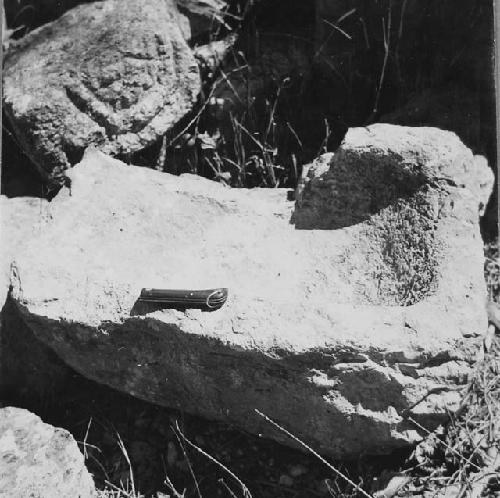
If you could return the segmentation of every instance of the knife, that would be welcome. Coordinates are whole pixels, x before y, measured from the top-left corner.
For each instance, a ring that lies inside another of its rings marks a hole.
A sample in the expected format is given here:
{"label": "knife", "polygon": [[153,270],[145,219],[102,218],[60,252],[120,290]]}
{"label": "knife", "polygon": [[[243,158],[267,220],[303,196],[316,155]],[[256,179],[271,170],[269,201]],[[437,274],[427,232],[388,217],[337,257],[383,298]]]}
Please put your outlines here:
{"label": "knife", "polygon": [[209,311],[214,311],[222,307],[226,301],[228,294],[228,288],[220,288],[204,290],[188,290],[164,289],[142,288],[139,301],[147,303],[163,304],[165,308],[181,308],[186,309],[191,308]]}

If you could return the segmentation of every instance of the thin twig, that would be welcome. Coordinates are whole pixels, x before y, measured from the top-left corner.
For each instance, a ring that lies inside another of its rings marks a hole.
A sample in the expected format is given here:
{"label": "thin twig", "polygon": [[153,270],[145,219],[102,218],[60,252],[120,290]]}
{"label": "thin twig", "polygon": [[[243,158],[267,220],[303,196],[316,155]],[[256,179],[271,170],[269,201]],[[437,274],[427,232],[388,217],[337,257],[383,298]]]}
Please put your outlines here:
{"label": "thin twig", "polygon": [[177,433],[174,427],[171,426],[172,430],[178,441],[183,453],[195,485],[198,497],[202,498],[202,495],[199,486],[198,482],[194,473],[194,471],[184,445],[180,437]]}
{"label": "thin twig", "polygon": [[435,438],[439,442],[453,453],[462,460],[474,467],[481,472],[482,468],[477,465],[469,459],[465,457],[452,447],[448,444],[444,442],[440,439],[433,433],[413,419],[412,417],[408,416],[408,419],[418,427],[429,435]]}
{"label": "thin twig", "polygon": [[[131,491],[126,490],[115,485],[108,480],[104,480],[106,484],[111,487],[119,493],[118,497],[125,496],[128,498],[139,498],[143,495],[137,495],[133,490]],[[183,498],[185,497],[180,497]]]}
{"label": "thin twig", "polygon": [[221,478],[217,481],[220,482],[222,484],[231,496],[233,498],[238,498],[228,485],[223,479],[224,478]]}
{"label": "thin twig", "polygon": [[110,481],[110,477],[106,470],[104,466],[94,455],[90,454],[89,455],[89,459],[94,461],[95,464],[99,467],[103,474],[105,478],[105,481]]}
{"label": "thin twig", "polygon": [[[84,457],[85,461],[88,457],[87,448],[88,443],[87,442],[88,437],[92,421],[92,417],[90,417],[88,422],[86,431],[82,444],[83,444],[84,452]],[[92,446],[94,445],[90,445],[88,446]],[[98,448],[96,447],[94,446],[94,448]]]}
{"label": "thin twig", "polygon": [[250,139],[256,144],[263,153],[266,152],[266,148],[251,134],[247,128],[243,125],[235,118],[235,123],[241,130],[245,132]]}
{"label": "thin twig", "polygon": [[299,146],[303,149],[303,144],[295,130],[291,125],[289,121],[287,121],[287,126],[296,140]]}
{"label": "thin twig", "polygon": [[135,497],[136,492],[135,488],[135,484],[132,466],[128,453],[122,440],[118,432],[116,432],[116,433],[118,439],[118,443],[117,443],[125,458],[129,467],[130,484],[131,484],[132,489],[132,493]]}
{"label": "thin twig", "polygon": [[216,464],[221,468],[237,482],[241,486],[243,493],[244,498],[253,498],[249,490],[245,484],[228,468],[214,457],[209,454],[201,448],[192,442],[183,434],[178,425],[177,420],[175,424],[178,433],[187,444],[196,450],[211,461]]}
{"label": "thin twig", "polygon": [[499,262],[492,259],[493,258],[485,257],[485,260],[497,266],[498,267],[500,267],[500,263]]}
{"label": "thin twig", "polygon": [[231,90],[234,95],[240,103],[240,104],[244,105],[244,103],[234,86],[229,79],[225,72],[221,69],[219,70],[224,80],[227,84]]}
{"label": "thin twig", "polygon": [[325,20],[327,19],[323,19],[323,22],[327,24],[339,32],[348,39],[352,41],[352,37],[346,32],[341,28],[335,24],[331,23],[332,22]]}
{"label": "thin twig", "polygon": [[169,488],[170,491],[174,494],[174,498],[185,498],[185,489],[182,494],[178,492],[172,482],[168,476],[169,475],[165,475],[165,483]]}
{"label": "thin twig", "polygon": [[363,29],[363,33],[365,41],[366,47],[369,50],[371,48],[370,46],[366,24],[363,17],[360,17],[359,20],[361,24]]}
{"label": "thin twig", "polygon": [[398,33],[397,46],[396,44],[395,54],[396,68],[400,86],[402,89],[404,83],[401,70],[400,57],[400,48],[403,32],[404,18],[407,4],[407,0],[403,0],[403,3],[401,9],[399,26]]}
{"label": "thin twig", "polygon": [[336,24],[339,24],[348,17],[355,13],[356,12],[356,8],[353,8],[347,12],[337,19]]}
{"label": "thin twig", "polygon": [[259,409],[254,409],[255,412],[262,417],[267,421],[304,447],[316,457],[330,469],[342,478],[364,496],[367,498],[372,498],[372,496],[370,495],[348,477],[336,468],[313,449],[308,445],[296,436],[271,419],[266,415],[258,410]]}
{"label": "thin twig", "polygon": [[392,21],[392,0],[390,0],[388,13],[387,26],[383,17],[382,20],[384,52],[384,57],[380,76],[379,81],[377,88],[376,96],[372,113],[369,119],[367,125],[374,119],[378,112],[378,109],[381,92],[384,83],[386,70],[390,48],[391,29]]}
{"label": "thin twig", "polygon": [[[215,92],[221,82],[226,80],[222,78],[215,82],[208,96],[199,110],[196,114],[180,132],[168,143],[166,147],[167,149],[173,145],[178,139],[184,135],[187,131],[200,117],[203,112],[206,108],[211,98]],[[227,74],[232,74],[241,70],[247,66],[242,66],[237,68],[236,68]]]}

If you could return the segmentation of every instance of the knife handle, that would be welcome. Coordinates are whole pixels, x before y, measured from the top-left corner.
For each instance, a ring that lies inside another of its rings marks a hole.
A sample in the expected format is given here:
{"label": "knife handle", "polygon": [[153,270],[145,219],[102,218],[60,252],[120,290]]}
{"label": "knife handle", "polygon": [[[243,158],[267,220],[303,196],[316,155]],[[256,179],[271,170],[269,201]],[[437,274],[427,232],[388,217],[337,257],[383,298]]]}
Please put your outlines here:
{"label": "knife handle", "polygon": [[139,300],[145,302],[163,304],[167,307],[174,307],[193,308],[213,310],[218,309],[225,303],[228,295],[228,288],[220,288],[204,290],[159,289],[143,288],[140,295]]}

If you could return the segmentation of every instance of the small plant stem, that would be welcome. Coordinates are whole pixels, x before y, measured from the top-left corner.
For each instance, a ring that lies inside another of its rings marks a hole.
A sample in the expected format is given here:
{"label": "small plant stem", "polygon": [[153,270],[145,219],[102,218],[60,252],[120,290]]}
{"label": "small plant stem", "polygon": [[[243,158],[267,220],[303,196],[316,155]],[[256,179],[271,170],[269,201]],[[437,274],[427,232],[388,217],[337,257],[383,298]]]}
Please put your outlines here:
{"label": "small plant stem", "polygon": [[178,441],[183,453],[187,463],[190,472],[194,481],[198,498],[202,498],[202,495],[199,486],[198,482],[194,473],[194,471],[184,445],[180,437],[177,433],[176,431],[172,426],[172,429]]}
{"label": "small plant stem", "polygon": [[429,435],[432,436],[439,442],[453,453],[459,458],[472,466],[481,472],[482,469],[477,465],[469,459],[462,455],[452,447],[439,439],[438,437],[411,417],[407,418],[418,427]]}
{"label": "small plant stem", "polygon": [[174,497],[175,498],[185,498],[185,492],[184,490],[182,494],[177,491],[169,477],[166,474],[165,479],[165,483],[168,487],[171,492],[173,493]]}
{"label": "small plant stem", "polygon": [[131,463],[128,453],[122,440],[118,432],[116,434],[118,439],[118,443],[117,443],[124,456],[129,467],[130,485],[131,483],[132,491],[132,495],[134,496],[136,495],[135,484],[132,466]]}
{"label": "small plant stem", "polygon": [[[169,142],[166,146],[167,149],[171,147],[178,139],[184,135],[191,126],[198,120],[210,101],[210,99],[214,94],[219,84],[225,79],[221,79],[216,81],[213,86],[208,96],[199,110],[196,114],[180,132],[172,139]],[[245,68],[245,65],[234,69],[227,74],[232,74]]]}
{"label": "small plant stem", "polygon": [[254,409],[257,414],[264,418],[264,419],[283,432],[292,439],[297,442],[305,448],[329,468],[364,496],[367,498],[373,498],[365,491],[358,485],[331,464],[318,453],[308,445],[296,436],[271,419],[266,415],[258,410],[259,409]]}
{"label": "small plant stem", "polygon": [[241,486],[243,493],[244,498],[253,498],[249,490],[245,484],[228,468],[214,457],[206,452],[201,448],[189,440],[182,432],[179,427],[178,423],[176,421],[175,427],[176,431],[185,442],[190,446],[195,449],[204,456],[211,461],[217,465],[222,469],[229,475]]}
{"label": "small plant stem", "polygon": [[384,42],[384,57],[380,76],[379,81],[377,88],[376,96],[372,113],[368,121],[368,124],[374,119],[378,112],[379,102],[382,88],[384,83],[386,70],[390,48],[391,29],[392,21],[392,0],[390,0],[389,3],[387,26],[383,17],[382,19],[382,23]]}
{"label": "small plant stem", "polygon": [[323,19],[323,23],[324,22],[339,32],[349,40],[352,40],[352,37],[346,32],[338,26],[330,22],[325,19]]}

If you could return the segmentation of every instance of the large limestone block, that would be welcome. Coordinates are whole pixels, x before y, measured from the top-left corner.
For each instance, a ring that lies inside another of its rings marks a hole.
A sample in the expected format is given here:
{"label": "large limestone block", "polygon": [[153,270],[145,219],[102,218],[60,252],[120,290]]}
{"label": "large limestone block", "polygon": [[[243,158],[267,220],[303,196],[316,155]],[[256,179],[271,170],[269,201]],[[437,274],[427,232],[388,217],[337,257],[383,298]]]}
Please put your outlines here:
{"label": "large limestone block", "polygon": [[0,497],[11,498],[88,498],[96,496],[94,483],[84,464],[84,458],[71,434],[65,430],[43,423],[39,417],[26,410],[12,407],[0,408]]}
{"label": "large limestone block", "polygon": [[[16,255],[17,274],[12,277],[13,297],[21,314],[38,338],[53,348],[64,361],[86,376],[146,400],[234,424],[246,430],[291,443],[254,412],[256,407],[322,452],[338,457],[384,452],[416,442],[420,437],[408,415],[431,429],[458,405],[459,390],[466,382],[475,336],[486,328],[482,246],[478,230],[476,182],[480,174],[469,150],[452,134],[435,129],[413,129],[389,126],[350,130],[340,151],[313,166],[296,208],[281,190],[233,190],[191,175],[178,177],[126,165],[91,150],[71,172],[72,190],[63,189],[50,204],[51,214],[43,231]],[[138,311],[136,301],[142,287],[201,289],[228,286],[229,299],[218,312],[163,310]],[[334,197],[328,201],[327,189],[344,202],[346,214]],[[312,197],[320,197],[320,220]],[[326,185],[320,187],[322,170]]]}
{"label": "large limestone block", "polygon": [[44,176],[59,184],[65,169],[79,161],[86,146],[92,144],[111,154],[127,154],[135,152],[153,143],[191,110],[199,92],[201,84],[197,63],[181,32],[177,5],[171,0],[107,0],[80,5],[67,12],[57,20],[30,33],[8,51],[4,63],[4,108],[25,151],[29,154]]}

